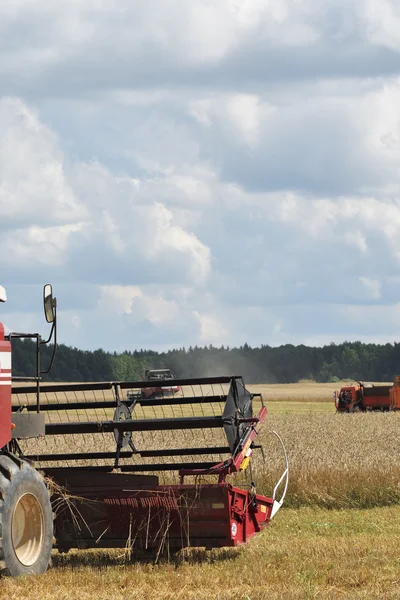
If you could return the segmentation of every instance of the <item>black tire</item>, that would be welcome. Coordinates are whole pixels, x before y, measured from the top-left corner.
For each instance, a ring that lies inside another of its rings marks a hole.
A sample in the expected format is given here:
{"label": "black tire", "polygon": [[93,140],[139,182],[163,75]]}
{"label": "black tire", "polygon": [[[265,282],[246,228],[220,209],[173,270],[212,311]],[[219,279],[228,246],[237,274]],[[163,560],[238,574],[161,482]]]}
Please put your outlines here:
{"label": "black tire", "polygon": [[49,566],[53,542],[53,515],[48,490],[41,476],[26,462],[3,453],[0,458],[0,557],[6,567],[3,573],[13,576],[44,573]]}

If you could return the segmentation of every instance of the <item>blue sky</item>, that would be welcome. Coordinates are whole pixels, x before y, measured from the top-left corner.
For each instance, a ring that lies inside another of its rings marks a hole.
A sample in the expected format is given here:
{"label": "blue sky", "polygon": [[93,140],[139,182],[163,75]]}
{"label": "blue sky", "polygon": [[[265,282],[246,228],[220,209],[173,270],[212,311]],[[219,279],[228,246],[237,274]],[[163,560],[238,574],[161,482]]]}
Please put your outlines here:
{"label": "blue sky", "polygon": [[52,281],[58,300],[60,341],[79,348],[117,350],[140,348],[158,349],[199,344],[321,344],[355,339],[384,342],[400,338],[400,7],[388,0],[157,0],[132,2],[128,0],[3,0],[0,7],[0,252],[3,257],[0,282],[7,290],[8,302],[2,306],[2,319],[10,330],[44,331],[41,302],[41,285]]}

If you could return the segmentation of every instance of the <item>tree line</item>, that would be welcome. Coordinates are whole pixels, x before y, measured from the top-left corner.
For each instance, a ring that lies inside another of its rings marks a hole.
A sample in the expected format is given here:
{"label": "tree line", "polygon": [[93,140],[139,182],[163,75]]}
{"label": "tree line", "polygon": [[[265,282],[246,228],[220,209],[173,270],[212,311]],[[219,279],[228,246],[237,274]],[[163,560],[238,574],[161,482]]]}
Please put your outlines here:
{"label": "tree line", "polygon": [[[174,349],[161,353],[149,350],[126,351],[121,353],[107,352],[101,349],[89,352],[59,344],[52,372],[43,378],[48,381],[128,381],[144,379],[145,369],[169,368],[177,378],[201,377],[231,374],[242,375],[247,383],[295,383],[302,379],[326,382],[344,379],[371,381],[392,381],[400,372],[400,343],[366,344],[359,342],[345,342],[341,344],[331,344],[321,347],[296,346],[288,344],[277,347],[263,345],[254,348],[246,344],[237,348],[206,346]],[[36,356],[34,343],[30,339],[22,340],[15,339],[13,343],[13,374],[19,376],[30,376],[34,374]],[[43,369],[48,364],[52,351],[52,346],[43,346],[41,357]]]}

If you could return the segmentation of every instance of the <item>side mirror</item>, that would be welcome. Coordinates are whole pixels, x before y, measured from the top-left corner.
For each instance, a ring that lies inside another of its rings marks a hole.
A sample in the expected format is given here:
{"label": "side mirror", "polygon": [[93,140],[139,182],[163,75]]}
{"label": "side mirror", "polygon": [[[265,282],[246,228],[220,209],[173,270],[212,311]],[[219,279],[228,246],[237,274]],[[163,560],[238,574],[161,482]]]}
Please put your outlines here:
{"label": "side mirror", "polygon": [[55,318],[56,299],[53,299],[52,292],[52,287],[49,283],[44,286],[44,310],[46,321],[49,323],[54,323]]}

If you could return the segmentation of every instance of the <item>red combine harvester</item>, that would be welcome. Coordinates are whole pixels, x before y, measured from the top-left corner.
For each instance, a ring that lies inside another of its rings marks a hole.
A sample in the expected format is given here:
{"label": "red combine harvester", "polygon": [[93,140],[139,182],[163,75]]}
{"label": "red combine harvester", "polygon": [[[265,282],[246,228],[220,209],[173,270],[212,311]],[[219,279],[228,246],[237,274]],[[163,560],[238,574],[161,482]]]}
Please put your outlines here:
{"label": "red combine harvester", "polygon": [[[268,412],[259,396],[259,412],[253,416],[253,395],[245,388],[241,377],[233,376],[200,379],[170,380],[168,387],[180,387],[181,395],[164,398],[144,398],[134,392],[153,386],[155,381],[133,382],[107,382],[80,384],[42,384],[40,362],[40,348],[54,337],[53,363],[56,346],[56,304],[50,285],[44,288],[45,317],[52,326],[50,337],[44,342],[38,334],[14,333],[4,336],[4,327],[0,325],[0,497],[1,555],[6,571],[12,575],[42,573],[47,569],[53,545],[62,553],[74,548],[105,548],[120,547],[157,554],[194,546],[216,548],[241,544],[263,529],[281,507],[288,486],[288,468],[286,452],[281,441],[285,462],[284,471],[269,498],[256,493],[254,481],[245,489],[232,485],[227,478],[247,468],[254,450],[261,448],[258,437]],[[11,352],[11,340],[15,337],[36,339],[36,373],[25,386],[11,383]]]}
{"label": "red combine harvester", "polygon": [[160,369],[156,370],[146,370],[145,375],[146,381],[153,382],[153,387],[143,387],[141,391],[142,397],[147,398],[165,397],[168,396],[173,395],[180,391],[180,385],[171,385],[169,381],[174,380],[173,375],[169,369]]}
{"label": "red combine harvester", "polygon": [[390,402],[389,391],[392,386],[387,384],[357,382],[359,383],[342,387],[339,392],[335,392],[335,405],[337,412],[343,412],[350,413],[355,412],[378,411],[376,410],[385,411],[390,410]]}

